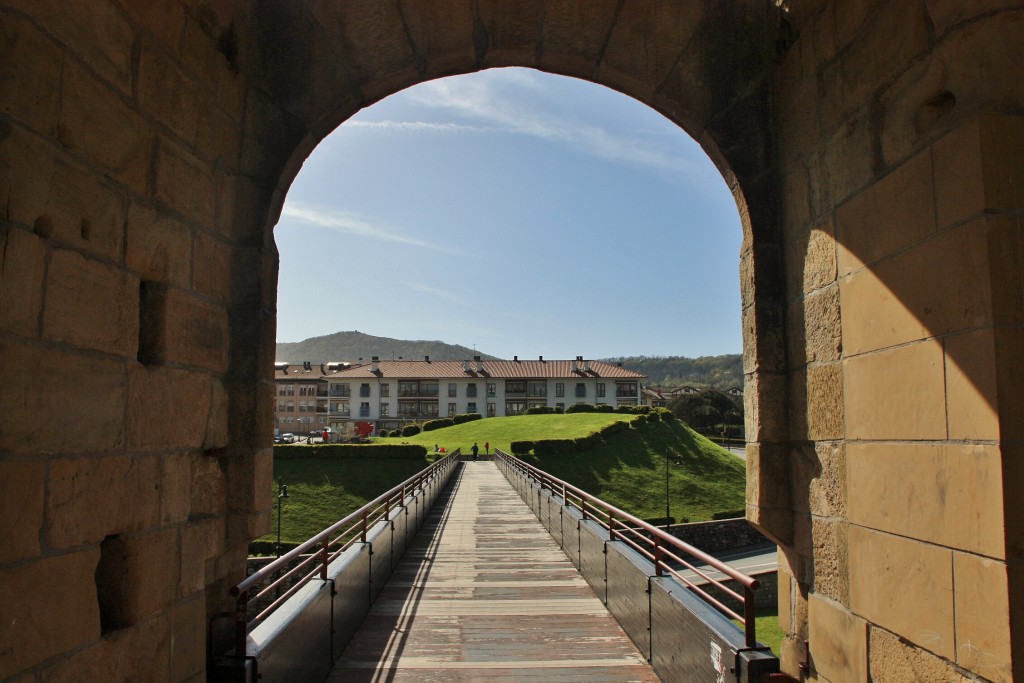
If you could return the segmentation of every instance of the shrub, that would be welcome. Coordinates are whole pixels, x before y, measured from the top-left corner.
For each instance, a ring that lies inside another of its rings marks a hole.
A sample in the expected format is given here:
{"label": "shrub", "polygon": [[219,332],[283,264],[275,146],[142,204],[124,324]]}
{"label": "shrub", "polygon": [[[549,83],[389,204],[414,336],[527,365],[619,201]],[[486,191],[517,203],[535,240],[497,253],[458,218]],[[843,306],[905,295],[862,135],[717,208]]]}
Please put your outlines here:
{"label": "shrub", "polygon": [[567,414],[578,413],[590,413],[595,412],[595,405],[583,403],[578,403],[569,406],[563,411]]}
{"label": "shrub", "polygon": [[659,407],[654,410],[660,415],[660,419],[666,422],[675,421],[677,418],[675,414],[670,410],[663,407]]}
{"label": "shrub", "polygon": [[617,421],[600,428],[600,434],[604,437],[614,434],[629,430],[630,424],[627,422]]}
{"label": "shrub", "polygon": [[594,412],[601,413],[611,413],[615,411],[615,407],[609,404],[601,404],[594,407]]}
{"label": "shrub", "polygon": [[514,441],[510,443],[510,448],[513,455],[520,456],[528,455],[534,446],[534,441]]}
{"label": "shrub", "polygon": [[530,415],[541,414],[554,414],[556,410],[552,407],[548,406],[535,406],[528,409],[524,413]]}
{"label": "shrub", "polygon": [[717,512],[712,515],[712,520],[720,520],[740,518],[745,518],[746,510],[734,510],[732,511],[725,511]]}
{"label": "shrub", "polygon": [[535,441],[533,445],[533,451],[535,455],[542,456],[559,455],[573,453],[576,449],[574,440],[566,439],[548,439],[544,440]]}
{"label": "shrub", "polygon": [[556,406],[554,409],[554,413],[557,414],[563,414],[566,412],[565,411],[564,407],[560,407]]}
{"label": "shrub", "polygon": [[453,426],[455,423],[454,419],[450,418],[443,418],[441,419],[431,420],[424,423],[422,427],[423,432],[431,431],[442,428]]}
{"label": "shrub", "polygon": [[586,451],[599,445],[603,441],[601,433],[597,432],[593,432],[583,437],[579,437],[574,440],[575,450],[579,452]]}
{"label": "shrub", "polygon": [[661,421],[662,417],[661,413],[656,410],[646,413],[647,421],[652,422]]}
{"label": "shrub", "polygon": [[274,458],[291,459],[307,457],[312,458],[337,459],[360,459],[364,458],[385,459],[426,459],[427,449],[421,445],[403,444],[318,444],[310,446],[274,445]]}
{"label": "shrub", "polygon": [[616,412],[626,414],[632,414],[634,406],[626,405],[620,405],[616,407]]}
{"label": "shrub", "polygon": [[406,437],[415,435],[420,433],[421,429],[420,425],[416,424],[410,424],[403,427],[401,431],[401,436]]}
{"label": "shrub", "polygon": [[481,419],[483,416],[479,413],[468,413],[466,414],[459,414],[455,415],[451,418],[455,425],[463,423]]}

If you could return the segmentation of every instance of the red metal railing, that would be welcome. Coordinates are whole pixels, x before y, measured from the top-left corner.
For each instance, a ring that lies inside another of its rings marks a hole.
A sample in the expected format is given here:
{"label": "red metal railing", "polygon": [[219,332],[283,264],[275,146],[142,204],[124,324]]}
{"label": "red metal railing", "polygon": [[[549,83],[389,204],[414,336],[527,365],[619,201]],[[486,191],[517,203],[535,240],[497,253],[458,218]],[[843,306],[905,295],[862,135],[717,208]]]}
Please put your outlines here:
{"label": "red metal railing", "polygon": [[[496,459],[502,464],[519,472],[556,496],[561,496],[564,505],[578,509],[584,520],[593,520],[607,531],[611,541],[621,541],[652,562],[656,576],[672,575],[700,598],[727,616],[740,622],[744,628],[746,648],[756,648],[755,603],[754,591],[760,586],[757,580],[740,572],[727,564],[680,540],[660,529],[504,452],[496,451]],[[717,590],[742,604],[742,615],[706,590],[713,585]],[[723,574],[737,583],[742,590],[742,594],[708,574],[709,568]],[[687,570],[707,583],[700,583],[680,573]]]}
{"label": "red metal railing", "polygon": [[[380,521],[389,519],[393,511],[402,507],[407,496],[435,482],[458,463],[459,454],[454,452],[389,490],[254,573],[230,589],[230,594],[236,598],[235,620],[235,651],[237,656],[245,656],[247,636],[250,630],[266,618],[314,578],[327,579],[328,565],[356,543],[367,543],[367,531]],[[273,599],[260,612],[250,619],[248,614],[250,603],[262,603],[272,595]],[[270,582],[260,588],[265,581]]]}

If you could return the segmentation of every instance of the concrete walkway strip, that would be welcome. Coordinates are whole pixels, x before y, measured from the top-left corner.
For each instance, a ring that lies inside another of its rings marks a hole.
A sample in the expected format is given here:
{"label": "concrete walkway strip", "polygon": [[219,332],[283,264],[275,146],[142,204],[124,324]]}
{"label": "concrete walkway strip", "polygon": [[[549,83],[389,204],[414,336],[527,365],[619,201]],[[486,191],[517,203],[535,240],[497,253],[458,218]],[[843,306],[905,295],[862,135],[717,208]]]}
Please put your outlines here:
{"label": "concrete walkway strip", "polygon": [[327,680],[331,683],[358,681],[503,681],[615,683],[630,681],[652,683],[660,680],[542,525],[491,462],[466,462],[454,483],[446,506],[442,498]]}

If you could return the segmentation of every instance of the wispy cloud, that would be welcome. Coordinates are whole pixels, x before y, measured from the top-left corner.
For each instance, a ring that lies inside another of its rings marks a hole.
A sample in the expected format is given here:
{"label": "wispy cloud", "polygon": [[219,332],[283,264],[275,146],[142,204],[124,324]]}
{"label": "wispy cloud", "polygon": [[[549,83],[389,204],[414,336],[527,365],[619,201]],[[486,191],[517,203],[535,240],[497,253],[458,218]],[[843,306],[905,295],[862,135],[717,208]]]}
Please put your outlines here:
{"label": "wispy cloud", "polygon": [[[665,169],[673,168],[684,171],[699,171],[697,165],[685,158],[669,152],[648,137],[586,123],[576,118],[559,115],[550,103],[560,97],[533,74],[524,70],[503,70],[478,74],[472,77],[443,79],[427,82],[407,92],[409,99],[424,107],[448,111],[456,115],[478,121],[481,125],[453,125],[446,130],[453,132],[474,131],[497,131],[533,137],[569,147],[576,152],[616,162],[622,162]],[[407,130],[440,125],[413,123]],[[538,105],[538,97],[548,101]]]}
{"label": "wispy cloud", "polygon": [[412,289],[425,293],[431,296],[449,301],[460,306],[469,306],[470,302],[454,293],[453,292],[428,285],[422,282],[410,281],[401,281],[401,284],[406,287]]}
{"label": "wispy cloud", "polygon": [[452,254],[466,254],[465,250],[447,245],[433,243],[416,237],[410,236],[367,220],[361,217],[337,210],[326,210],[287,201],[282,210],[282,218],[334,230],[350,235],[381,241],[395,243]]}

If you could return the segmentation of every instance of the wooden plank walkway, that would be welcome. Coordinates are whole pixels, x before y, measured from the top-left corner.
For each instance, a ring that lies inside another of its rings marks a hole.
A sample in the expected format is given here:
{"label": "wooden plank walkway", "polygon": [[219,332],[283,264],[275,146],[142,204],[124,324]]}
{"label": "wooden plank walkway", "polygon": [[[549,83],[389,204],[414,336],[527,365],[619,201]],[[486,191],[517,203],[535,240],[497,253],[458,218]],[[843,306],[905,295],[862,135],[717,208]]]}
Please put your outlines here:
{"label": "wooden plank walkway", "polygon": [[615,683],[629,681],[658,682],[657,676],[555,542],[492,462],[466,462],[449,489],[447,505],[443,496],[327,680],[331,683],[358,681],[506,681]]}

